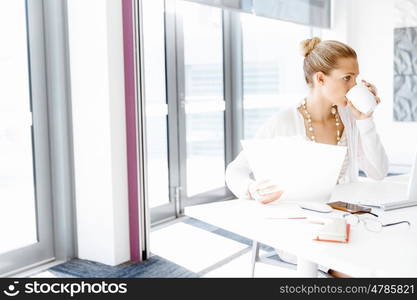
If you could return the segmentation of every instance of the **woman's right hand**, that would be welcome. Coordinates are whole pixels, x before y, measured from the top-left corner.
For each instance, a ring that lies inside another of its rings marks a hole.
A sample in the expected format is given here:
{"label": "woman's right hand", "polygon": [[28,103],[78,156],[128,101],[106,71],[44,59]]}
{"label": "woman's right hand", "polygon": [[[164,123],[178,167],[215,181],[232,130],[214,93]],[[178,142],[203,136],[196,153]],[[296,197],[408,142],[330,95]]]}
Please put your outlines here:
{"label": "woman's right hand", "polygon": [[279,199],[282,195],[284,191],[278,187],[275,183],[270,180],[259,180],[250,184],[249,189],[250,196],[254,199],[263,204],[266,204]]}

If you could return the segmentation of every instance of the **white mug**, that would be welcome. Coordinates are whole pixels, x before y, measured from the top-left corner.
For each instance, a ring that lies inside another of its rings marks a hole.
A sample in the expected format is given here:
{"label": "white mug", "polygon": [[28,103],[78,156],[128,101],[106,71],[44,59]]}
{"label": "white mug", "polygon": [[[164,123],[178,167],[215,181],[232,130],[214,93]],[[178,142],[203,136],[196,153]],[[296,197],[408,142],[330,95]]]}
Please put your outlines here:
{"label": "white mug", "polygon": [[353,106],[361,112],[365,114],[368,114],[372,112],[375,108],[377,104],[375,100],[375,97],[362,82],[360,82],[354,86],[347,92],[346,97],[353,105]]}

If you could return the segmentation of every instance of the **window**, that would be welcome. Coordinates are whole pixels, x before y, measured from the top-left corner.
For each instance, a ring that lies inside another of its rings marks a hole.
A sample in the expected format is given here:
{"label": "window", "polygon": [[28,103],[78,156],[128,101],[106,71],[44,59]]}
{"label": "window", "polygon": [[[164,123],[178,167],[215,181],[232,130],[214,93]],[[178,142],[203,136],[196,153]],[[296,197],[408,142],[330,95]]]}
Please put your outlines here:
{"label": "window", "polygon": [[243,46],[243,78],[244,134],[244,138],[252,138],[261,125],[278,111],[280,107],[296,103],[304,97],[307,90],[303,76],[302,65],[303,61],[299,49],[299,45],[302,40],[310,37],[311,28],[307,26],[245,14],[241,14]]}
{"label": "window", "polygon": [[[226,199],[231,196],[225,185],[225,163],[233,158],[240,138],[251,138],[260,126],[283,106],[300,101],[307,91],[302,72],[302,58],[299,52],[299,42],[311,36],[312,27],[236,12],[227,12],[218,7],[185,1],[157,0],[143,0],[143,11],[145,90],[147,123],[149,202],[152,209],[153,221],[162,220],[162,216],[169,217],[168,209],[173,216],[180,214],[183,207],[193,204]],[[225,94],[236,102],[228,104],[226,112]],[[244,136],[240,134],[243,115]],[[243,87],[240,81],[243,69]]]}
{"label": "window", "polygon": [[184,43],[185,99],[187,158],[187,197],[224,187],[225,158],[224,141],[224,112],[225,108],[223,90],[223,43],[222,20],[222,9],[191,3],[186,1],[179,1],[178,10],[182,16],[183,39]]}
{"label": "window", "polygon": [[164,0],[143,0],[143,20],[144,28],[143,32],[144,46],[144,58],[145,84],[147,145],[148,187],[149,207],[155,207],[169,203],[169,185],[168,162],[167,115],[168,113],[166,101],[165,66],[165,43],[164,20]]}
{"label": "window", "polygon": [[[55,133],[63,134],[60,129],[56,131],[47,125],[55,125],[53,118],[48,119],[48,112],[45,55],[45,23],[56,24],[51,16],[42,14],[49,9],[48,4],[36,1],[14,0],[2,0],[0,4],[0,34],[3,43],[0,49],[0,198],[0,276],[29,266],[33,266],[63,253],[56,248],[67,249],[64,245],[57,243],[53,233],[62,233],[60,228],[53,229],[52,191],[59,191],[59,184],[52,184],[51,171],[55,165],[51,158],[51,148],[55,157],[61,157],[61,153],[49,146],[53,144],[60,148],[61,143],[55,143]],[[62,178],[61,166],[67,163],[59,160],[60,166],[54,169],[57,178]],[[54,52],[55,47],[47,47],[58,60],[61,53]],[[51,112],[55,109],[61,113],[65,113],[51,103]],[[58,201],[53,203],[58,210],[63,207]],[[51,83],[51,90],[55,89],[55,84]],[[55,29],[60,31],[62,27],[57,26]],[[68,181],[59,183],[70,185]]]}
{"label": "window", "polygon": [[35,199],[33,154],[32,152],[30,87],[29,76],[28,47],[26,25],[25,1],[8,0],[0,2],[0,35],[3,41],[0,51],[0,162],[0,234],[1,238],[0,249],[0,254],[15,249],[37,242],[37,229]]}

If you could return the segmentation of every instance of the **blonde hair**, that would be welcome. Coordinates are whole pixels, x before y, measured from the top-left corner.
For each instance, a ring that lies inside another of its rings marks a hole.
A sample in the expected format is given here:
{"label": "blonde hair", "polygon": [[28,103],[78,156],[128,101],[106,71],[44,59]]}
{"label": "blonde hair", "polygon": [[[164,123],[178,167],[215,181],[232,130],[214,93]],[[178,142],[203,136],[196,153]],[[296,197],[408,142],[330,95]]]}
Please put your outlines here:
{"label": "blonde hair", "polygon": [[304,68],[304,76],[307,84],[312,86],[313,82],[312,77],[317,72],[322,72],[327,75],[334,69],[337,68],[337,62],[339,58],[357,58],[356,52],[349,46],[338,41],[330,40],[321,41],[317,36],[310,39],[303,40],[300,45],[301,53],[304,57],[303,70]]}

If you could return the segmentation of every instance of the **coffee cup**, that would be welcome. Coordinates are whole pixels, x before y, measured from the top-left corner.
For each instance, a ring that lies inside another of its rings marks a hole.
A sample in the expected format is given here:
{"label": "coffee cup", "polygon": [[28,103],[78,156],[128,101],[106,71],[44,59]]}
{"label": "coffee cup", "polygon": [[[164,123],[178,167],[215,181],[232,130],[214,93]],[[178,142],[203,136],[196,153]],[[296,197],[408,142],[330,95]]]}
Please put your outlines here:
{"label": "coffee cup", "polygon": [[375,108],[377,104],[375,98],[375,97],[369,90],[362,82],[360,82],[354,86],[347,92],[346,97],[353,105],[356,109],[365,114],[368,114],[372,112]]}

